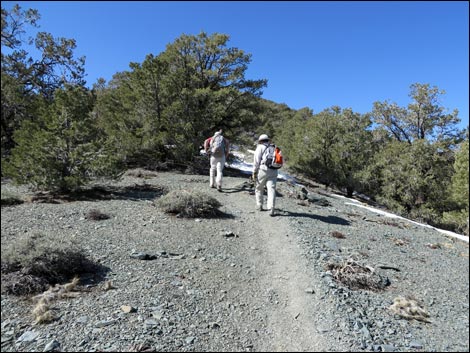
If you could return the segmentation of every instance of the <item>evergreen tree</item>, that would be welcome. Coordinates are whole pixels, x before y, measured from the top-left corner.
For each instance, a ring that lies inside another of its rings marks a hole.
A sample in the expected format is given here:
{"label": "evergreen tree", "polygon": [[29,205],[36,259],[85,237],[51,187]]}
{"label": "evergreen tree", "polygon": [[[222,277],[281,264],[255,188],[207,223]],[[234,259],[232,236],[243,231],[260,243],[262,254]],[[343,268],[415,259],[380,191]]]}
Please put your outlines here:
{"label": "evergreen tree", "polygon": [[[84,57],[75,59],[73,51],[76,47],[75,39],[55,38],[50,34],[45,32],[38,32],[34,38],[23,40],[26,26],[38,27],[37,23],[40,18],[38,11],[33,9],[23,10],[20,5],[15,5],[11,10],[1,9],[1,95],[1,138],[2,156],[6,156],[15,145],[13,134],[24,120],[34,119],[38,100],[45,98],[50,102],[56,89],[63,87],[66,83],[84,85]],[[34,59],[24,48],[24,44],[33,44],[40,54],[39,59]]]}
{"label": "evergreen tree", "polygon": [[[309,168],[310,164],[305,162],[304,161],[308,153],[306,148],[306,144],[309,140],[307,132],[311,130],[312,126],[313,111],[306,107],[289,113],[281,122],[282,123],[280,127],[276,129],[276,134],[278,137],[278,142],[283,148],[283,156],[290,169],[308,175],[313,175]],[[267,120],[271,119],[268,115]]]}
{"label": "evergreen tree", "polygon": [[377,192],[376,197],[393,209],[398,211],[407,216],[436,224],[441,222],[443,213],[447,208],[447,191],[451,181],[454,156],[453,147],[462,140],[463,134],[456,126],[459,120],[457,110],[447,115],[444,108],[439,103],[439,98],[444,92],[435,87],[431,87],[427,84],[412,84],[410,91],[412,101],[407,108],[398,107],[395,103],[381,102],[374,103],[374,109],[371,115],[376,125],[376,130],[380,132],[386,132],[392,141],[383,140],[386,144],[376,156],[374,165],[369,166],[363,175]]}
{"label": "evergreen tree", "polygon": [[416,140],[410,144],[397,141],[390,141],[382,149],[380,153],[376,153],[373,161],[362,174],[367,183],[375,187],[374,198],[395,212],[411,218],[437,225],[441,223],[442,213],[446,208],[447,193],[452,173],[452,165],[449,161],[450,157],[443,152],[437,144],[424,140]]}
{"label": "evergreen tree", "polygon": [[266,84],[266,80],[248,80],[245,75],[251,56],[238,49],[227,47],[228,36],[221,34],[208,35],[203,32],[196,36],[183,35],[174,42],[168,45],[165,51],[157,56],[148,55],[142,64],[131,63],[129,72],[116,74],[109,86],[96,91],[98,100],[95,112],[101,124],[116,142],[125,144],[123,151],[127,161],[137,161],[137,156],[146,156],[145,161],[170,160],[184,163],[194,158],[202,141],[213,133],[215,128],[222,128],[227,132],[235,132],[252,122],[259,107],[258,97]]}
{"label": "evergreen tree", "polygon": [[287,154],[296,170],[313,177],[318,181],[328,185],[332,184],[345,189],[349,198],[360,186],[359,173],[367,164],[373,152],[372,147],[372,135],[369,129],[371,123],[368,116],[355,113],[350,109],[343,109],[336,106],[325,110],[313,116],[310,110],[304,108],[296,113],[293,118],[288,122],[283,135],[283,141],[287,147]]}
{"label": "evergreen tree", "polygon": [[450,187],[451,196],[451,200],[455,205],[453,210],[444,214],[444,221],[455,226],[458,231],[463,233],[469,235],[469,143],[468,138],[461,144],[456,156],[454,167],[455,173],[452,178],[452,183]]}
{"label": "evergreen tree", "polygon": [[41,109],[37,119],[24,121],[21,127],[15,132],[14,137],[18,144],[12,151],[11,157],[4,162],[5,175],[12,177],[15,182],[23,184],[30,184],[37,189],[64,192],[76,190],[95,177],[102,176],[117,176],[119,171],[116,167],[114,156],[108,148],[100,131],[96,128],[94,119],[89,115],[93,105],[93,97],[86,89],[80,86],[66,86],[66,88],[57,90],[52,104],[45,104]]}
{"label": "evergreen tree", "polygon": [[354,192],[363,189],[360,176],[362,171],[369,163],[375,152],[375,147],[372,140],[372,134],[370,130],[371,122],[369,115],[355,113],[350,109],[344,109],[338,117],[339,121],[338,126],[338,138],[333,150],[332,160],[334,167],[334,183],[339,187],[345,189],[348,197],[352,197]]}
{"label": "evergreen tree", "polygon": [[412,101],[407,108],[399,107],[396,103],[382,102],[375,102],[373,111],[371,115],[375,124],[383,128],[391,134],[396,140],[411,143],[415,140],[420,139],[425,139],[429,141],[444,143],[448,145],[454,145],[462,140],[464,132],[459,130],[457,126],[460,121],[457,110],[447,114],[439,102],[441,96],[446,92],[435,87],[432,87],[428,84],[423,84],[415,83],[410,86],[410,97]]}

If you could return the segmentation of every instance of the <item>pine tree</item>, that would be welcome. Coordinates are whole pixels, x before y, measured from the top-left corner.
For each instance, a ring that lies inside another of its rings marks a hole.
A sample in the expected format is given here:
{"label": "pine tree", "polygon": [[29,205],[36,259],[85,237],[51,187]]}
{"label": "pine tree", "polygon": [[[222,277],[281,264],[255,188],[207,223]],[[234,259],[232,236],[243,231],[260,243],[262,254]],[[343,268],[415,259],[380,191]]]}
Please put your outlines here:
{"label": "pine tree", "polygon": [[456,154],[456,159],[454,165],[455,173],[452,178],[452,183],[450,188],[451,192],[451,199],[455,204],[457,209],[453,211],[444,214],[444,220],[449,223],[455,225],[458,230],[468,235],[469,235],[469,142],[468,139],[462,143],[459,150]]}
{"label": "pine tree", "polygon": [[86,89],[80,86],[69,86],[56,91],[53,103],[40,109],[37,119],[23,122],[22,126],[14,133],[14,138],[17,145],[12,151],[12,155],[4,163],[4,172],[16,182],[22,184],[29,184],[37,189],[64,192],[76,190],[96,176],[115,176],[119,173],[114,155],[107,147],[104,137],[96,127],[90,111],[93,105],[93,97]]}

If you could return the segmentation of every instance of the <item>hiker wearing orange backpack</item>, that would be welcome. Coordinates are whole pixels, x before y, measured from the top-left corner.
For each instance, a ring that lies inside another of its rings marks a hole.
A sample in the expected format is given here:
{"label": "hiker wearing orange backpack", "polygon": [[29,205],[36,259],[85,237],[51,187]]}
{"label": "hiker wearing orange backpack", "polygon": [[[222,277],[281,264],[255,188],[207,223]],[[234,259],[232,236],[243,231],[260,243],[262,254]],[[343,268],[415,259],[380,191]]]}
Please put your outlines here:
{"label": "hiker wearing orange backpack", "polygon": [[223,169],[224,169],[226,160],[228,157],[230,149],[230,145],[229,140],[225,138],[222,134],[222,128],[214,134],[215,135],[205,140],[204,144],[204,148],[206,152],[210,155],[210,188],[217,188],[218,192],[222,191],[222,185]]}
{"label": "hiker wearing orange backpack", "polygon": [[281,153],[279,148],[274,145],[269,143],[270,139],[265,133],[259,136],[257,147],[254,154],[253,172],[252,177],[256,184],[255,189],[256,205],[256,209],[261,211],[263,208],[264,188],[267,187],[267,207],[270,216],[275,216],[276,183],[277,182],[278,170],[282,165],[283,162]]}

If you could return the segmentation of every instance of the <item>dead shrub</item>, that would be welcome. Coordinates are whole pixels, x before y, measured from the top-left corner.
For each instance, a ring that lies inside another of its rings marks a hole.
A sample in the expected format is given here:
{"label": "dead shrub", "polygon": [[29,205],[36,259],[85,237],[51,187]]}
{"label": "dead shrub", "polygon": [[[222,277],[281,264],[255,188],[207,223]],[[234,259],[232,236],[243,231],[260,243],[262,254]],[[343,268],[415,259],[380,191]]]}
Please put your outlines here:
{"label": "dead shrub", "polygon": [[221,205],[220,202],[211,196],[203,192],[199,191],[175,190],[163,196],[155,202],[155,205],[165,213],[174,214],[180,217],[192,218],[199,217],[209,217],[218,215],[219,211],[218,209]]}
{"label": "dead shrub", "polygon": [[390,283],[387,277],[383,277],[377,273],[371,266],[363,265],[350,258],[340,263],[331,263],[327,264],[327,269],[331,271],[335,280],[352,290],[366,289],[367,290],[377,291],[384,290]]}
{"label": "dead shrub", "polygon": [[336,238],[340,239],[344,239],[345,237],[346,236],[342,233],[337,231],[334,231],[330,232],[330,235]]}
{"label": "dead shrub", "polygon": [[49,285],[48,281],[43,278],[36,276],[25,274],[20,271],[15,271],[7,273],[2,273],[1,288],[1,292],[16,295],[26,295],[40,292],[45,290]]}
{"label": "dead shrub", "polygon": [[35,293],[45,290],[48,285],[53,285],[57,283],[62,283],[75,276],[84,273],[96,273],[102,268],[88,259],[80,248],[74,242],[67,238],[53,235],[47,236],[40,234],[33,235],[26,235],[14,243],[3,247],[1,257],[2,283],[1,285],[2,293],[8,293],[18,295],[23,295]]}
{"label": "dead shrub", "polygon": [[85,216],[85,218],[89,220],[93,220],[95,221],[108,219],[111,217],[97,209],[91,209]]}

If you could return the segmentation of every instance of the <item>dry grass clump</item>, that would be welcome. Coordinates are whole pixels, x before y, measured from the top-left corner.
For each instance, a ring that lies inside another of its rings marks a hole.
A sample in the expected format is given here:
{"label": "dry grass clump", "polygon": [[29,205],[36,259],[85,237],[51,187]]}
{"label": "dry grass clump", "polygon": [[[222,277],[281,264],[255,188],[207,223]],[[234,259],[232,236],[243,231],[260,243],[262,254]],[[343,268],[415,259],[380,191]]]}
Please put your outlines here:
{"label": "dry grass clump", "polygon": [[391,312],[400,316],[408,320],[416,320],[425,322],[430,323],[429,319],[430,315],[424,308],[423,305],[414,298],[408,296],[404,297],[400,296],[395,298],[394,299],[394,303],[388,308]]}
{"label": "dry grass clump", "polygon": [[32,235],[26,235],[20,238],[14,243],[2,248],[1,261],[2,282],[1,285],[2,293],[8,293],[16,295],[25,295],[44,291],[48,285],[65,282],[76,275],[84,273],[91,273],[95,272],[99,269],[98,265],[87,259],[83,252],[74,242],[67,238],[56,235],[52,235],[46,236],[42,234],[36,234]]}
{"label": "dry grass clump", "polygon": [[220,202],[211,196],[203,192],[199,191],[173,190],[156,201],[155,205],[165,213],[175,214],[181,217],[191,218],[200,217],[208,217],[215,216],[219,213],[218,209],[221,205]]}
{"label": "dry grass clump", "polygon": [[426,246],[432,249],[440,249],[445,248],[450,249],[454,248],[453,244],[451,243],[427,243]]}
{"label": "dry grass clump", "polygon": [[85,216],[86,219],[95,221],[108,219],[111,217],[97,209],[91,209]]}
{"label": "dry grass clump", "polygon": [[32,312],[36,324],[49,323],[57,318],[54,316],[50,306],[54,301],[59,299],[66,298],[74,297],[78,296],[78,292],[72,292],[76,287],[78,285],[79,279],[78,277],[74,277],[72,281],[63,285],[56,284],[54,287],[51,287],[46,291],[32,298],[32,299],[36,304]]}
{"label": "dry grass clump", "polygon": [[384,290],[390,283],[388,278],[380,276],[371,266],[363,265],[350,258],[340,263],[331,263],[327,264],[327,269],[331,271],[334,279],[352,290],[366,289],[367,290],[377,291]]}
{"label": "dry grass clump", "polygon": [[395,245],[399,246],[403,246],[409,244],[409,241],[405,239],[395,238],[391,238],[391,239]]}

